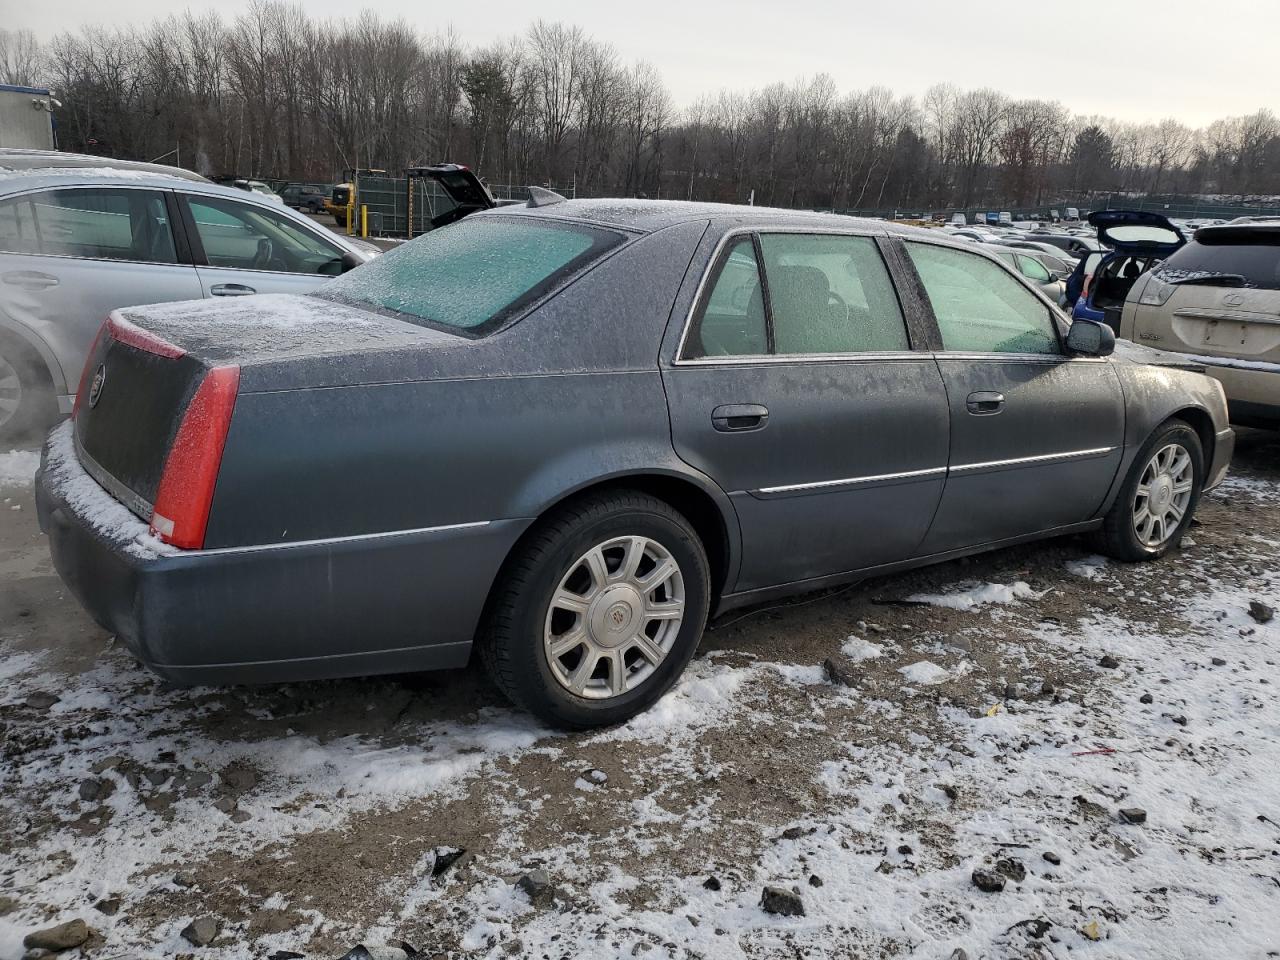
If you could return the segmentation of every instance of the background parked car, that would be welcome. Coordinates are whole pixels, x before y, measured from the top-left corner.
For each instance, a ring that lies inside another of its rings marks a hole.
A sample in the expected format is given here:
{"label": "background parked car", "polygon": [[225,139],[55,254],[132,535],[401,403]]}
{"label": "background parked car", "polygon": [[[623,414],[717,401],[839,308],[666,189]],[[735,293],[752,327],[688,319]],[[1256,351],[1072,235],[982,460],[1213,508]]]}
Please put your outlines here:
{"label": "background parked car", "polygon": [[1061,304],[1064,295],[1065,285],[1064,279],[1051,273],[1030,251],[1022,251],[1015,248],[994,246],[989,248],[997,257],[1040,288],[1055,304]]}
{"label": "background parked car", "polygon": [[308,184],[288,184],[280,192],[280,197],[287,206],[304,212],[316,214],[324,212],[325,208],[325,201],[330,195],[332,188],[320,185]]}
{"label": "background parked car", "polygon": [[562,726],[613,724],[652,705],[673,684],[696,649],[708,613],[1030,539],[1093,530],[1102,549],[1123,560],[1156,559],[1174,546],[1190,522],[1200,491],[1223,480],[1233,443],[1220,386],[1199,373],[1108,358],[1115,340],[1103,324],[1066,321],[1051,301],[984,251],[931,231],[799,212],[644,201],[549,201],[489,210],[404,245],[310,296],[139,307],[116,313],[86,366],[91,384],[74,420],[52,433],[37,484],[37,505],[58,571],[79,600],[150,667],[178,682],[268,681],[462,666],[476,645],[497,685],[517,703]]}
{"label": "background parked car", "polygon": [[1081,258],[1092,252],[1102,252],[1106,249],[1101,242],[1090,237],[1064,233],[1032,231],[1026,239],[1053,246],[1076,258]]}
{"label": "background parked car", "polygon": [[260,193],[215,185],[186,170],[93,157],[89,166],[66,154],[19,155],[5,153],[0,160],[0,296],[0,437],[9,438],[44,428],[57,414],[70,412],[84,360],[105,317],[112,309],[133,304],[265,293],[306,292],[327,279],[370,259],[378,251],[337,236]]}
{"label": "background parked car", "polygon": [[1138,281],[1128,293],[1120,323],[1120,336],[1152,347],[1193,355],[1225,388],[1233,423],[1280,429],[1280,221],[1259,221],[1200,228],[1192,240]]}

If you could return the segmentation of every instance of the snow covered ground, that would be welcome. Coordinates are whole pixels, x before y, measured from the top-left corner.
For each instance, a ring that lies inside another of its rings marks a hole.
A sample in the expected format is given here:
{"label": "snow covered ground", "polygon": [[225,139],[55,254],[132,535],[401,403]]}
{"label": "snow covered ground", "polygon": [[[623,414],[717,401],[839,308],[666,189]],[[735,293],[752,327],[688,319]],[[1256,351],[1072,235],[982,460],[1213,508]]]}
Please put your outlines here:
{"label": "snow covered ground", "polygon": [[[1280,955],[1280,623],[1251,602],[1280,607],[1280,445],[1266,439],[1243,445],[1240,475],[1206,501],[1186,549],[1160,563],[1126,567],[1095,557],[1079,539],[1035,545],[874,582],[817,602],[762,613],[710,633],[681,685],[650,712],[615,730],[566,737],[506,707],[478,671],[257,689],[177,690],[146,674],[76,611],[42,562],[27,490],[5,486],[21,509],[0,530],[0,568],[16,572],[0,601],[0,957],[20,957],[25,933],[78,917],[93,927],[88,956],[249,958],[285,951],[336,959],[356,944],[409,943],[428,956],[722,958],[807,957],[1030,958],[1260,958]],[[760,906],[765,886],[791,893],[804,915],[768,913]],[[180,933],[196,917],[214,922],[213,944],[194,948]]]}

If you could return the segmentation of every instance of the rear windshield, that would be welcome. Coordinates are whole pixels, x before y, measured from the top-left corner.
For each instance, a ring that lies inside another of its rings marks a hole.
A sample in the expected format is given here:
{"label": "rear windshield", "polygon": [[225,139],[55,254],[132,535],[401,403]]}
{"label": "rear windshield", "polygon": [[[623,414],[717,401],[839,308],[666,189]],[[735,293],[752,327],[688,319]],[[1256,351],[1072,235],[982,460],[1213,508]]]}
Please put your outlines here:
{"label": "rear windshield", "polygon": [[1167,258],[1155,272],[1156,277],[1167,282],[1185,282],[1191,278],[1201,284],[1213,285],[1213,278],[1220,276],[1231,278],[1222,285],[1239,285],[1238,277],[1243,277],[1246,287],[1280,290],[1280,232],[1256,233],[1252,236],[1240,236],[1241,230],[1215,237],[1207,231]]}
{"label": "rear windshield", "polygon": [[552,291],[563,280],[623,241],[621,234],[577,224],[555,224],[534,220],[476,217],[434,231],[405,244],[326,285],[321,295],[350,305],[374,309],[420,325],[450,328],[476,336],[489,332],[533,302]]}

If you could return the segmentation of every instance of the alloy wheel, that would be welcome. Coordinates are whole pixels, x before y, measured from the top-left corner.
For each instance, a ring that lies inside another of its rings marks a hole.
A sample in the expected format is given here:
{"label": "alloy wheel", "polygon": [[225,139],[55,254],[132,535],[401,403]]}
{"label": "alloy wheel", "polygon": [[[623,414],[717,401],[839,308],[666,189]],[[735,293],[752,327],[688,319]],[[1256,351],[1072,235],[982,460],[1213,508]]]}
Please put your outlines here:
{"label": "alloy wheel", "polygon": [[657,541],[641,536],[623,536],[597,544],[572,563],[552,594],[545,619],[544,653],[556,681],[573,695],[591,699],[607,699],[620,696],[642,685],[667,658],[680,631],[685,612],[685,590],[682,571],[671,553]]}
{"label": "alloy wheel", "polygon": [[3,427],[16,417],[21,406],[23,390],[21,381],[15,368],[4,356],[0,354],[0,427]]}
{"label": "alloy wheel", "polygon": [[1139,542],[1149,548],[1157,548],[1166,543],[1178,528],[1190,504],[1194,482],[1194,469],[1191,456],[1181,444],[1171,443],[1159,449],[1143,469],[1135,493],[1133,503],[1133,527]]}

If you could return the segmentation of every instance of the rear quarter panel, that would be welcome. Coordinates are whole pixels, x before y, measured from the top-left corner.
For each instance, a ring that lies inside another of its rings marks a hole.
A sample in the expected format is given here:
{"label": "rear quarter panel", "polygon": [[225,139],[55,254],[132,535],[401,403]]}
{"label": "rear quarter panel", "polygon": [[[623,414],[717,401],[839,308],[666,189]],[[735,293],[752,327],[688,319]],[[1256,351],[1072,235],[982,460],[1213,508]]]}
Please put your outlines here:
{"label": "rear quarter panel", "polygon": [[337,537],[500,519],[536,517],[562,496],[595,481],[634,472],[693,473],[674,454],[657,355],[673,301],[706,223],[680,224],[629,243],[513,326],[480,340],[369,354],[354,362],[326,356],[247,368],[241,379],[251,387],[238,398],[213,503],[206,546],[215,547]]}

